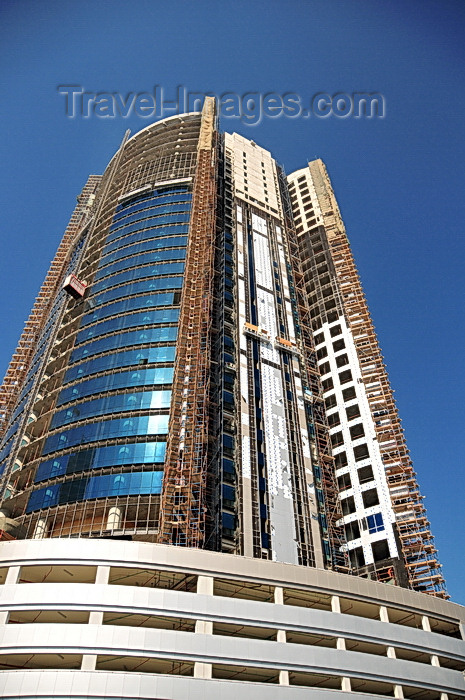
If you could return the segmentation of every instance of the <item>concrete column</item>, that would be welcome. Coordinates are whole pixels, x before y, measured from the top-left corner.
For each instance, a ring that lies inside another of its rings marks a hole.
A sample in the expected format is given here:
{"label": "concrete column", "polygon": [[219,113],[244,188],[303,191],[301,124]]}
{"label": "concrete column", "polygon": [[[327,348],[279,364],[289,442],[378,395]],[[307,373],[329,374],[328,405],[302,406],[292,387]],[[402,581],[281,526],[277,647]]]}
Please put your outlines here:
{"label": "concrete column", "polygon": [[212,664],[208,663],[198,662],[194,662],[194,678],[208,679],[212,679]]}
{"label": "concrete column", "polygon": [[336,648],[340,650],[346,650],[346,642],[345,638],[338,637],[337,639],[337,643]]}
{"label": "concrete column", "polygon": [[18,581],[20,577],[20,573],[21,567],[19,566],[10,566],[9,568],[6,576],[5,585],[12,585],[18,583]]}
{"label": "concrete column", "polygon": [[281,670],[279,673],[279,684],[289,686],[290,682],[289,681],[289,671],[285,670]]}
{"label": "concrete column", "polygon": [[[15,585],[19,581],[21,568],[20,566],[10,566],[7,572],[5,580],[5,585]],[[0,624],[7,624],[9,617],[10,612],[6,610],[0,612]]]}
{"label": "concrete column", "polygon": [[349,677],[342,677],[341,681],[341,690],[344,692],[351,692],[351,681]]}
{"label": "concrete column", "polygon": [[430,632],[431,630],[430,622],[428,617],[426,616],[422,616],[422,629]]}
{"label": "concrete column", "polygon": [[214,581],[213,577],[203,576],[198,576],[197,587],[197,593],[204,595],[213,595],[214,587]]}
{"label": "concrete column", "polygon": [[211,621],[197,620],[195,624],[195,633],[204,634],[213,634],[213,624]]}
{"label": "concrete column", "polygon": [[276,586],[274,590],[274,603],[277,604],[283,605],[284,603],[283,587]]}
{"label": "concrete column", "polygon": [[[197,593],[205,595],[213,595],[214,585],[214,581],[213,577],[205,576],[198,576],[197,587]],[[200,662],[196,662],[194,668],[194,676],[201,678],[211,678],[211,664],[204,664]],[[211,621],[197,620],[195,624],[195,633],[202,634],[213,634],[213,624]],[[201,675],[196,675],[196,671],[195,671],[198,665],[197,673]]]}
{"label": "concrete column", "polygon": [[384,622],[389,622],[389,618],[387,606],[381,605],[379,609],[379,619]]}
{"label": "concrete column", "polygon": [[[403,689],[401,685],[394,685],[394,697],[397,698],[404,698]],[[391,646],[387,646],[387,657],[395,659],[396,655],[395,648]]]}
{"label": "concrete column", "polygon": [[339,596],[337,596],[333,595],[332,597],[331,595],[331,608],[332,612],[340,613],[341,611],[340,604],[340,600]]}
{"label": "concrete column", "polygon": [[104,565],[102,566],[98,566],[97,568],[96,579],[95,583],[98,584],[108,584],[110,571],[110,566]]}
{"label": "concrete column", "polygon": [[[276,586],[274,590],[274,604],[284,605],[284,590],[281,586]],[[277,630],[277,642],[286,643],[287,639],[285,630]],[[280,680],[280,684],[289,685],[288,672],[283,670],[280,674],[280,678],[281,678],[281,674],[287,674],[287,682],[282,682]]]}
{"label": "concrete column", "polygon": [[89,654],[84,654],[83,657],[81,665],[81,670],[90,671],[92,671],[96,669],[96,667],[97,655]]}
{"label": "concrete column", "polygon": [[437,655],[431,655],[430,659],[431,665],[436,667],[440,667],[440,663],[439,659]]}
{"label": "concrete column", "polygon": [[440,700],[448,700],[448,695],[445,693],[441,693],[440,696]]}
{"label": "concrete column", "polygon": [[91,611],[89,615],[89,624],[102,625],[103,623],[103,612],[97,611]]}

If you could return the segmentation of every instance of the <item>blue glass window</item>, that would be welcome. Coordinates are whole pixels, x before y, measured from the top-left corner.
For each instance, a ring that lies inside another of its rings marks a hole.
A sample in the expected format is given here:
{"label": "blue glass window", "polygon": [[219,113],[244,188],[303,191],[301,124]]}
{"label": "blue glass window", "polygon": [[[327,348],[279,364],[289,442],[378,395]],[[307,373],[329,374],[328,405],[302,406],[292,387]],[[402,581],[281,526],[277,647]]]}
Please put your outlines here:
{"label": "blue glass window", "polygon": [[113,474],[97,476],[54,485],[41,489],[32,492],[26,509],[27,513],[59,504],[74,502],[78,500],[83,500],[107,497],[126,496],[144,494],[157,494],[161,493],[163,474],[162,470],[152,472],[133,472],[121,474]]}
{"label": "blue glass window", "polygon": [[168,237],[180,234],[188,235],[188,224],[172,224],[168,226],[165,225],[154,228],[137,230],[137,232],[125,236],[123,242],[119,239],[115,241],[106,244],[103,250],[103,255],[107,255],[113,251],[121,249],[123,245],[126,246],[136,242],[140,242],[157,238],[162,238],[168,240]]}
{"label": "blue glass window", "polygon": [[26,404],[27,399],[26,395],[20,402],[17,406],[13,414],[12,415],[10,420],[14,421],[22,412]]}
{"label": "blue glass window", "polygon": [[223,434],[223,444],[224,448],[229,449],[234,449],[234,438],[226,434]]}
{"label": "blue glass window", "polygon": [[96,441],[126,436],[151,435],[160,435],[167,434],[168,426],[168,414],[164,415],[131,417],[104,421],[77,427],[48,437],[44,446],[43,455],[59,450]]}
{"label": "blue glass window", "polygon": [[223,391],[223,402],[228,405],[234,405],[234,396],[231,392],[225,391]]}
{"label": "blue glass window", "polygon": [[156,291],[168,289],[178,289],[182,288],[183,282],[183,277],[168,277],[164,278],[154,278],[145,280],[140,282],[136,282],[112,289],[97,296],[92,298],[93,305],[95,306],[104,304],[108,302],[128,296],[151,291]]}
{"label": "blue glass window", "polygon": [[154,310],[148,309],[141,312],[111,318],[89,327],[79,332],[76,338],[75,344],[78,345],[90,339],[90,338],[108,334],[108,333],[139,326],[151,326],[157,324],[178,322],[179,316],[179,309],[163,308]]}
{"label": "blue glass window", "polygon": [[[31,376],[27,381],[18,399],[18,400],[22,400],[29,392],[32,386],[34,380],[34,376],[36,369],[35,367],[30,371],[32,372]],[[28,375],[29,377],[29,372]]]}
{"label": "blue glass window", "polygon": [[12,440],[6,444],[4,444],[0,453],[0,461],[4,460],[9,454],[11,451],[13,444],[13,440]]}
{"label": "blue glass window", "polygon": [[50,507],[58,504],[58,501],[60,485],[56,484],[45,488],[34,491],[30,494],[28,505],[25,512],[31,512],[38,509]]}
{"label": "blue glass window", "polygon": [[231,514],[225,513],[223,511],[222,516],[222,523],[223,527],[227,530],[235,530],[236,525],[235,520],[235,516]]}
{"label": "blue glass window", "polygon": [[67,474],[108,467],[126,465],[149,464],[163,464],[166,452],[166,442],[149,442],[147,443],[131,443],[122,445],[118,444],[104,447],[98,447],[68,454],[42,462],[37,470],[35,478],[35,483]]}
{"label": "blue glass window", "polygon": [[369,533],[372,534],[381,531],[385,529],[383,521],[382,513],[377,513],[372,515],[367,516],[367,522]]}
{"label": "blue glass window", "polygon": [[136,231],[153,227],[168,226],[172,224],[180,224],[189,222],[190,213],[175,213],[156,216],[125,225],[108,235],[106,242],[107,244],[111,243],[120,238]]}
{"label": "blue glass window", "polygon": [[111,316],[118,315],[125,312],[146,308],[154,308],[173,305],[174,299],[174,292],[168,292],[166,293],[154,294],[127,298],[95,309],[83,317],[81,323],[82,327]]}
{"label": "blue glass window", "polygon": [[223,467],[223,471],[230,474],[234,474],[235,472],[234,463],[233,461],[226,458],[223,458],[222,463]]}
{"label": "blue glass window", "polygon": [[109,415],[113,413],[151,409],[158,409],[169,408],[171,397],[171,391],[166,390],[162,391],[151,391],[112,395],[96,399],[73,405],[72,407],[58,412],[54,414],[51,424],[51,429],[55,428],[82,420],[102,415]]}
{"label": "blue glass window", "polygon": [[101,256],[98,267],[100,268],[111,263],[123,258],[129,257],[144,251],[155,250],[174,247],[187,247],[187,236],[171,236],[165,239],[156,238],[152,240],[138,242],[129,246],[120,247],[119,249],[111,253]]}
{"label": "blue glass window", "polygon": [[235,501],[236,496],[235,495],[235,489],[229,485],[223,484],[222,487],[222,492],[223,500],[224,504],[228,507],[232,507]]}
{"label": "blue glass window", "polygon": [[84,499],[132,495],[161,493],[163,471],[157,471],[155,472],[134,472],[115,475],[106,475],[89,478],[85,491]]}
{"label": "blue glass window", "polygon": [[189,203],[172,203],[168,205],[160,205],[153,207],[141,209],[133,213],[126,212],[125,216],[118,219],[110,226],[110,232],[112,233],[122,227],[137,221],[143,221],[149,218],[157,218],[165,214],[189,213],[190,207]]}
{"label": "blue glass window", "polygon": [[125,217],[130,213],[158,205],[182,202],[191,202],[191,194],[183,194],[177,193],[171,195],[152,198],[148,198],[128,206],[120,205],[117,208],[117,212],[112,220],[117,221]]}
{"label": "blue glass window", "polygon": [[70,360],[71,364],[83,358],[98,354],[102,352],[135,345],[175,341],[177,336],[177,327],[157,328],[159,327],[127,332],[109,336],[99,339],[75,349],[72,354]]}
{"label": "blue glass window", "polygon": [[141,367],[127,371],[109,374],[85,380],[77,384],[64,388],[60,393],[58,397],[57,404],[59,406],[65,403],[96,394],[126,388],[166,384],[171,384],[173,379],[174,367],[159,367],[145,368]]}
{"label": "blue glass window", "polygon": [[159,195],[155,197],[150,196],[131,201],[124,204],[118,204],[113,221],[123,218],[134,211],[138,211],[159,205],[170,204],[176,204],[179,202],[189,202],[193,199],[191,193],[183,192],[172,192],[169,194]]}
{"label": "blue glass window", "polygon": [[148,277],[154,277],[163,275],[180,274],[184,272],[184,263],[178,262],[160,263],[156,265],[152,265],[128,270],[102,280],[93,285],[93,295],[103,290],[123,283]]}
{"label": "blue glass window", "polygon": [[9,429],[6,433],[3,439],[4,442],[8,441],[11,436],[15,433],[19,425],[19,421],[17,421],[11,425]]}
{"label": "blue glass window", "polygon": [[69,455],[66,455],[59,458],[48,460],[40,464],[36,472],[34,480],[35,483],[51,478],[54,478],[62,475],[66,473],[66,467],[69,459]]}
{"label": "blue glass window", "polygon": [[151,348],[129,350],[110,354],[90,360],[79,365],[75,365],[68,370],[62,383],[66,384],[77,379],[100,372],[116,368],[120,368],[132,365],[140,365],[156,363],[174,362],[176,349],[175,346],[160,346]]}
{"label": "blue glass window", "polygon": [[186,255],[185,248],[166,249],[148,251],[119,260],[98,270],[94,280],[99,280],[123,270],[131,268],[167,260],[184,260]]}

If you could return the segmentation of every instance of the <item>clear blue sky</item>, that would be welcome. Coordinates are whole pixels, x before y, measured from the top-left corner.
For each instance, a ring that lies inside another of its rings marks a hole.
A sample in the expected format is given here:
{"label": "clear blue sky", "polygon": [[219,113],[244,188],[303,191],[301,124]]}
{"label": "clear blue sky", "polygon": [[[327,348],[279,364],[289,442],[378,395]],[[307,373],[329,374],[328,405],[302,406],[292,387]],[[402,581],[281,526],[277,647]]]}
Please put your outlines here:
{"label": "clear blue sky", "polygon": [[65,118],[64,97],[56,93],[59,85],[76,84],[91,92],[151,92],[156,84],[173,94],[177,84],[197,92],[295,92],[308,99],[316,93],[376,91],[385,95],[387,107],[385,119],[267,119],[255,127],[224,119],[222,129],[241,133],[272,151],[288,172],[305,165],[306,159],[321,157],[328,166],[380,338],[451,595],[458,602],[465,603],[464,572],[464,375],[462,366],[465,331],[463,314],[464,282],[465,69],[463,33],[465,5],[462,1],[400,0],[298,0],[172,1],[3,0],[0,10],[2,94],[1,182],[2,214],[0,273],[2,280],[0,370],[2,376],[87,174],[102,172],[128,127],[133,133],[148,124],[140,117],[105,119]]}

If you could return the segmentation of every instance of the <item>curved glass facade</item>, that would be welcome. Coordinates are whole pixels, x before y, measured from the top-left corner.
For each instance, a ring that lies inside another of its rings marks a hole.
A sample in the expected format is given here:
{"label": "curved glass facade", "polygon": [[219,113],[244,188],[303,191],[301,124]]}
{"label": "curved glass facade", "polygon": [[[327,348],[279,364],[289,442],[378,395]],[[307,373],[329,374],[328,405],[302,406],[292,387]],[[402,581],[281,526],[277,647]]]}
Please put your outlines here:
{"label": "curved glass facade", "polygon": [[127,474],[109,474],[81,479],[75,479],[69,482],[54,484],[48,487],[34,491],[31,495],[26,511],[27,513],[61,504],[106,497],[126,496],[144,494],[157,494],[161,493],[162,472],[131,472]]}
{"label": "curved glass facade", "polygon": [[185,249],[175,249],[151,251],[125,258],[103,268],[98,272],[95,279],[101,279],[120,271],[165,260],[183,260],[185,257]]}
{"label": "curved glass facade", "polygon": [[148,310],[138,313],[134,313],[130,315],[119,316],[97,324],[80,332],[76,339],[76,344],[82,343],[92,338],[107,334],[112,331],[135,327],[164,323],[177,322],[179,314],[179,309],[164,309],[152,311]]}
{"label": "curved glass facade", "polygon": [[154,343],[170,341],[175,341],[177,336],[177,327],[161,328],[156,327],[154,328],[145,328],[141,330],[106,336],[102,339],[89,343],[78,348],[73,352],[70,362],[72,363],[87,357],[114,349],[136,345],[144,345],[150,343]]}
{"label": "curved glass facade", "polygon": [[96,293],[115,286],[140,279],[179,273],[180,275],[184,270],[184,263],[175,262],[171,263],[159,264],[151,267],[147,266],[143,267],[136,267],[104,279],[94,285],[94,293]]}
{"label": "curved glass facade", "polygon": [[[133,200],[127,205],[118,205],[103,248],[86,305],[91,310],[82,315],[70,360],[70,365],[94,354],[99,357],[69,369],[66,376],[67,385],[58,395],[56,405],[66,407],[55,412],[50,423],[50,434],[45,441],[42,452],[43,457],[60,452],[58,459],[47,459],[38,466],[35,482],[64,476],[65,480],[32,492],[25,512],[31,512],[67,503],[110,497],[160,494],[162,479],[160,457],[164,455],[165,442],[152,442],[167,434],[171,393],[170,389],[148,390],[153,386],[171,387],[176,347],[157,344],[176,341],[180,296],[174,291],[183,280],[171,275],[183,273],[188,236],[171,235],[171,224],[189,221],[190,196],[185,186],[153,191],[151,196]],[[114,445],[92,449],[92,461],[88,461],[89,450],[83,450],[82,469],[117,469],[117,473],[66,479],[71,456],[75,462],[81,453],[68,453],[80,445],[99,444],[114,439]],[[127,450],[127,438],[146,439],[147,444],[164,448],[146,450],[144,443],[134,444]],[[143,349],[114,353],[114,348],[146,345]],[[132,471],[139,460],[147,470],[153,463],[155,471]],[[140,279],[146,279],[145,289],[126,283]],[[151,286],[155,280],[160,281],[162,289],[174,290],[160,293]],[[116,287],[117,301],[101,293]],[[147,387],[146,391],[133,392],[134,387]],[[152,363],[164,363],[164,367],[151,367]],[[83,379],[90,374],[97,374],[95,378]],[[156,232],[156,238],[151,238],[149,231]],[[57,429],[78,424],[63,431]],[[123,468],[131,471],[122,473]]]}
{"label": "curved glass facade", "polygon": [[138,365],[169,362],[174,362],[175,354],[175,346],[159,346],[157,347],[131,350],[119,352],[112,354],[107,354],[103,357],[98,357],[94,359],[72,367],[66,372],[63,383],[66,384],[80,378],[95,374],[105,370],[133,365]]}
{"label": "curved glass facade", "polygon": [[68,474],[118,465],[129,465],[162,464],[165,458],[166,442],[127,443],[122,445],[113,445],[106,447],[98,447],[65,454],[42,462],[36,474],[35,482],[40,482],[60,476]]}
{"label": "curved glass facade", "polygon": [[[163,239],[156,238],[130,245],[118,250],[103,257],[99,266],[100,267],[108,266],[109,264],[122,258],[132,256],[141,251],[146,251],[157,250],[167,248],[185,247],[188,239],[184,236],[170,236],[169,238]],[[96,275],[100,275],[99,271]]]}
{"label": "curved glass facade", "polygon": [[114,303],[106,305],[91,312],[82,318],[81,327],[86,326],[99,320],[123,313],[145,308],[152,308],[164,306],[170,306],[174,304],[174,293],[161,294],[137,297],[130,297]]}
{"label": "curved glass facade", "polygon": [[72,423],[102,415],[108,415],[112,413],[150,409],[162,408],[169,409],[170,405],[171,395],[171,391],[148,391],[125,394],[118,394],[79,403],[74,405],[70,408],[55,413],[51,423],[51,428],[55,428]]}
{"label": "curved glass facade", "polygon": [[[162,484],[179,318],[192,195],[189,183],[156,188],[116,204],[111,221],[88,241],[88,247],[98,246],[98,257],[91,267],[91,281],[84,300],[68,302],[72,314],[78,312],[71,342],[65,343],[69,350],[66,368],[61,380],[62,389],[54,395],[54,408],[40,444],[40,456],[35,461],[32,487],[23,512],[31,518],[31,527],[45,517],[50,529],[61,515],[59,534],[71,534],[76,508],[79,513],[79,531],[105,530],[110,509],[119,513],[118,525],[126,521],[136,529],[147,529],[155,524]],[[85,256],[76,270],[77,277],[89,276]],[[0,458],[6,459],[10,448],[6,445]],[[35,375],[32,371],[28,386],[32,387]],[[17,429],[16,424],[9,429],[12,436]]]}
{"label": "curved glass facade", "polygon": [[143,281],[121,286],[98,295],[94,299],[95,306],[104,304],[113,300],[130,297],[129,296],[146,292],[154,292],[169,289],[181,289],[183,281],[181,276],[175,277],[166,276],[159,278],[150,278]]}
{"label": "curved glass facade", "polygon": [[153,367],[138,367],[127,371],[103,375],[74,384],[64,389],[59,395],[57,403],[58,407],[66,403],[104,392],[141,386],[145,386],[158,385],[162,384],[167,385],[171,384],[173,375],[173,367]]}

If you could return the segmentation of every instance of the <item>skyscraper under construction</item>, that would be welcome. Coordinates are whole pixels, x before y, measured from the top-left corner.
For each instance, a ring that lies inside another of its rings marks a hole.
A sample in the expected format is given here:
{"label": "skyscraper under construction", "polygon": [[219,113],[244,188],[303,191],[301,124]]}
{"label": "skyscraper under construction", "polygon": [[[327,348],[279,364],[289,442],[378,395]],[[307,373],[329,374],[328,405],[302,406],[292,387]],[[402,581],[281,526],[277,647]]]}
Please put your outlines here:
{"label": "skyscraper under construction", "polygon": [[[461,697],[462,609],[448,602],[441,571],[381,355],[326,167],[318,160],[287,177],[268,151],[242,136],[218,132],[214,102],[207,97],[203,112],[175,116],[151,125],[122,143],[102,177],[90,176],[25,327],[0,393],[3,440],[0,446],[3,580],[12,594],[2,613],[8,660],[0,658],[6,684],[13,682],[8,669],[22,669],[31,682],[65,669],[79,696],[84,671],[97,682],[113,671],[158,677],[155,697],[181,697],[183,692],[213,693],[214,679],[232,697],[237,679],[247,682],[249,697],[259,697],[262,682],[275,683],[275,696],[326,689],[421,698]],[[117,650],[110,632],[124,626],[158,628],[158,639]],[[13,639],[13,622],[31,629],[36,620],[49,624],[54,643]],[[84,583],[102,584],[106,593],[87,604]],[[253,639],[252,650],[237,656],[236,641],[224,637]],[[317,660],[300,659],[302,644],[314,646]],[[140,586],[168,601],[138,599]],[[342,614],[349,628],[332,629],[334,613]],[[71,641],[70,624],[83,626],[83,639]],[[228,600],[225,611],[216,611],[214,595]],[[396,626],[410,627],[406,639],[396,640]],[[147,697],[142,694],[125,695],[114,680],[117,697]],[[316,611],[323,619],[312,623],[305,616]],[[216,657],[214,635],[225,648]],[[292,619],[297,605],[305,620]]]}

